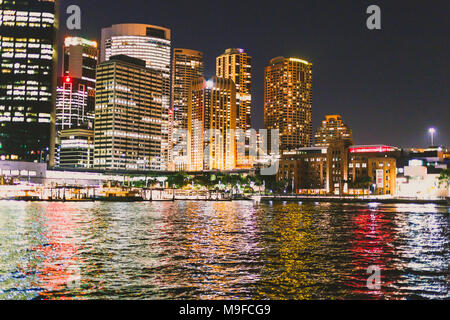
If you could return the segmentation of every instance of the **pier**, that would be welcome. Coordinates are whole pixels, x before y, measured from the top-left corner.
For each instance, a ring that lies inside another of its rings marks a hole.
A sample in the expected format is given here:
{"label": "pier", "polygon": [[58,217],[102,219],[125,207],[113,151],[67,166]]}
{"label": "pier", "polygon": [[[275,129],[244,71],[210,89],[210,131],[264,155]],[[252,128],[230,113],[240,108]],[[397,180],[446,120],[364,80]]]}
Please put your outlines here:
{"label": "pier", "polygon": [[0,190],[0,200],[39,201],[61,201],[66,202],[101,201],[126,202],[151,201],[231,201],[236,198],[232,193],[216,190],[184,190],[157,188],[136,188],[114,187],[89,187],[67,186],[68,185],[47,187],[39,186],[20,186],[4,186]]}

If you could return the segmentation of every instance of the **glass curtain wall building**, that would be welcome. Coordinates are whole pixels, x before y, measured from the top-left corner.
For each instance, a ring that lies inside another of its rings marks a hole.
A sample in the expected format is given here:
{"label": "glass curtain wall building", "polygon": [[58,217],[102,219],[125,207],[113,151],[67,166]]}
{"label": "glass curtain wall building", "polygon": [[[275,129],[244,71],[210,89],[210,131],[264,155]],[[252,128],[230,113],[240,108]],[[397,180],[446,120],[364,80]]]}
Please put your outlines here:
{"label": "glass curtain wall building", "polygon": [[161,129],[161,153],[160,151],[161,165],[160,170],[167,170],[169,161],[169,141],[171,101],[170,102],[171,90],[171,33],[170,29],[152,25],[140,24],[120,24],[102,29],[101,52],[101,62],[108,61],[111,56],[124,55],[143,60],[146,62],[146,67],[162,73],[163,79],[162,110]]}
{"label": "glass curtain wall building", "polygon": [[112,57],[109,61],[99,64],[97,71],[97,82],[95,124],[95,152],[94,167],[100,169],[123,170],[156,170],[160,169],[161,131],[161,102],[163,78],[161,72],[145,67],[145,61],[122,55]]}
{"label": "glass curtain wall building", "polygon": [[56,40],[58,1],[52,0],[43,1],[33,0],[0,0],[0,145],[0,155],[1,159],[44,162],[49,161],[53,166],[55,133],[54,128],[55,114],[54,110],[56,94]]}

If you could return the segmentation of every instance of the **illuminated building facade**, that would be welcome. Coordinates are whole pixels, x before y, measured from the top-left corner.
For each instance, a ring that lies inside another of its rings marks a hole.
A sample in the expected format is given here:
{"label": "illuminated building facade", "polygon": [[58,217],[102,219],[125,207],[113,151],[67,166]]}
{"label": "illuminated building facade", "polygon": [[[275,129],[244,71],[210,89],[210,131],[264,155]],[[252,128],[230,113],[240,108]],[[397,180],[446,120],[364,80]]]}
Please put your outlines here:
{"label": "illuminated building facade", "polygon": [[232,48],[226,50],[223,54],[216,58],[216,76],[232,80],[236,86],[236,97],[237,119],[237,128],[241,129],[245,131],[251,128],[251,102],[252,104],[251,93],[252,57],[248,56],[243,49]]}
{"label": "illuminated building facade", "polygon": [[2,159],[30,161],[49,161],[53,166],[54,150],[54,112],[56,85],[56,38],[58,1],[17,0],[13,1],[1,0],[0,5],[0,45],[1,49],[0,60],[0,154]]}
{"label": "illuminated building facade", "polygon": [[[216,58],[216,76],[232,80],[236,86],[236,98],[237,118],[236,127],[246,133],[251,127],[251,114],[252,98],[251,94],[252,58],[243,49],[237,48],[231,48],[226,50],[223,54]],[[240,153],[237,157],[237,166],[240,168],[251,168],[253,163],[252,159],[249,159],[249,138],[246,134],[246,139],[241,141],[245,144],[245,154]]]}
{"label": "illuminated building facade", "polygon": [[188,49],[175,48],[173,56],[172,81],[172,104],[173,130],[173,139],[170,143],[178,145],[175,150],[172,148],[173,165],[175,170],[186,170],[187,154],[183,153],[186,147],[186,141],[179,135],[185,135],[183,130],[187,130],[188,126],[188,103],[190,86],[193,80],[203,76],[204,70],[204,66],[203,53],[199,51]]}
{"label": "illuminated building facade", "polygon": [[60,167],[69,168],[83,168],[88,169],[93,168],[94,160],[94,131],[86,129],[77,128],[73,129],[62,130],[58,133],[60,144],[59,163]]}
{"label": "illuminated building facade", "polygon": [[348,149],[350,145],[347,141],[341,139],[333,140],[330,144],[327,149],[327,181],[326,188],[328,193],[337,195],[341,195],[347,193],[348,187],[348,178],[349,162]]}
{"label": "illuminated building facade", "polygon": [[327,183],[327,149],[318,147],[310,147],[306,148],[300,148],[294,151],[285,152],[280,162],[279,170],[277,174],[277,181],[285,181],[288,187],[291,187],[293,181],[295,191],[300,189],[311,190],[324,190]]}
{"label": "illuminated building facade", "polygon": [[66,37],[64,41],[63,52],[63,76],[70,76],[68,77],[79,79],[86,84],[88,90],[95,90],[96,76],[96,68],[98,64],[98,59],[99,51],[97,42],[78,37]]}
{"label": "illuminated building facade", "polygon": [[343,195],[350,194],[354,195],[371,193],[377,195],[395,195],[396,191],[397,161],[402,156],[399,148],[379,145],[373,146],[350,146],[346,140],[338,139],[331,142],[328,147],[318,147],[302,148],[284,153],[280,161],[280,167],[276,180],[285,182],[288,189],[294,182],[294,191],[298,193]]}
{"label": "illuminated building facade", "polygon": [[94,115],[93,110],[88,109],[89,90],[85,83],[80,79],[67,76],[58,78],[56,106],[56,130],[58,131],[83,126],[92,127],[94,119]]}
{"label": "illuminated building facade", "polygon": [[396,176],[397,178],[397,163],[402,155],[402,151],[395,147],[380,145],[369,145],[367,146],[353,146],[349,148],[349,160],[348,181],[350,181],[350,186],[357,184],[362,180],[367,181],[373,194],[380,195],[395,195],[397,187]]}
{"label": "illuminated building facade", "polygon": [[315,136],[315,147],[328,147],[333,140],[337,139],[341,139],[347,141],[351,145],[353,145],[353,137],[352,132],[347,125],[344,124],[340,115],[327,115],[321,126],[317,130]]}
{"label": "illuminated building facade", "polygon": [[236,168],[236,149],[235,140],[236,120],[236,96],[235,85],[233,81],[228,79],[214,77],[208,80],[202,77],[193,81],[191,87],[189,95],[188,112],[188,130],[189,134],[188,141],[188,167],[190,171],[215,170],[232,170]]}
{"label": "illuminated building facade", "polygon": [[161,156],[162,154],[161,170],[166,170],[168,165],[169,157],[170,104],[171,88],[171,33],[170,29],[152,25],[140,24],[117,24],[107,28],[102,29],[101,52],[101,62],[109,60],[111,56],[125,55],[146,61],[146,67],[161,72],[163,77],[162,108],[163,106],[161,130]]}
{"label": "illuminated building facade", "polygon": [[[98,64],[98,59],[99,51],[97,42],[78,37],[66,37],[64,41],[63,50],[62,81],[58,81],[58,91],[61,89],[67,90],[71,81],[68,80],[72,79],[78,85],[72,86],[75,98],[77,98],[77,92],[87,92],[87,100],[85,101],[84,112],[87,116],[88,126],[92,126],[95,102],[96,68]],[[66,104],[71,104],[71,100],[67,100],[67,95],[64,96],[66,102],[62,103],[59,99],[60,95],[58,95],[57,102],[57,130],[58,128],[58,106],[64,105],[67,110]]]}
{"label": "illuminated building facade", "polygon": [[97,69],[97,82],[95,116],[95,155],[94,164],[95,168],[118,170],[159,170],[161,163],[161,136],[163,77],[162,72],[146,68],[145,61],[127,56],[115,56],[100,64]]}
{"label": "illuminated building facade", "polygon": [[312,143],[312,64],[302,59],[278,57],[271,60],[269,65],[265,69],[264,115],[265,128],[271,130],[278,129],[280,136],[280,151],[294,150],[303,147],[310,147]]}

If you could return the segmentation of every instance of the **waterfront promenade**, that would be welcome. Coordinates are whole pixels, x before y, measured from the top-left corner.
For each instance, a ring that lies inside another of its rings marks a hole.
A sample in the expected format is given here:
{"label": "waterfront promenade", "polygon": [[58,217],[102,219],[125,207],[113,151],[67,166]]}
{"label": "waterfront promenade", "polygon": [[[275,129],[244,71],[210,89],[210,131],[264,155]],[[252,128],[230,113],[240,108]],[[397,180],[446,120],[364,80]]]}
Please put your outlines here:
{"label": "waterfront promenade", "polygon": [[404,203],[421,204],[428,204],[449,205],[449,199],[432,199],[410,198],[391,197],[383,196],[316,196],[288,195],[271,195],[269,196],[253,196],[252,199],[257,202],[280,201],[291,202],[317,202],[321,203],[325,202],[334,203],[369,203],[398,204]]}
{"label": "waterfront promenade", "polygon": [[250,194],[242,194],[231,191],[207,190],[192,190],[170,189],[159,188],[155,189],[145,188],[126,188],[118,187],[114,188],[102,187],[93,187],[85,188],[65,186],[50,187],[24,186],[2,186],[0,189],[0,200],[38,201],[63,202],[78,202],[101,201],[113,202],[170,201],[251,201],[255,203],[274,201],[292,202],[365,203],[399,204],[403,203],[426,204],[449,205],[449,198],[409,198],[390,196],[380,196],[368,195],[364,196],[302,195],[285,194],[281,195],[273,194],[262,194],[258,193]]}

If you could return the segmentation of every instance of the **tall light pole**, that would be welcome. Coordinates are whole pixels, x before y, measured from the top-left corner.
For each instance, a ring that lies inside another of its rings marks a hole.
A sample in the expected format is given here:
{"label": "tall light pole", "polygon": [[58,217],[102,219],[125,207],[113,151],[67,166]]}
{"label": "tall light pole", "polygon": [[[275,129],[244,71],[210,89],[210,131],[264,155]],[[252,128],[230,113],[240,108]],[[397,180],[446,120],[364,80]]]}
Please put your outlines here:
{"label": "tall light pole", "polygon": [[429,133],[431,136],[431,146],[434,146],[434,136],[436,132],[435,128],[431,128],[429,129]]}

